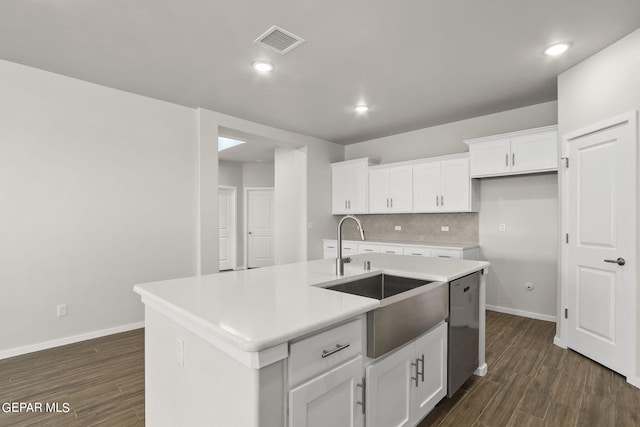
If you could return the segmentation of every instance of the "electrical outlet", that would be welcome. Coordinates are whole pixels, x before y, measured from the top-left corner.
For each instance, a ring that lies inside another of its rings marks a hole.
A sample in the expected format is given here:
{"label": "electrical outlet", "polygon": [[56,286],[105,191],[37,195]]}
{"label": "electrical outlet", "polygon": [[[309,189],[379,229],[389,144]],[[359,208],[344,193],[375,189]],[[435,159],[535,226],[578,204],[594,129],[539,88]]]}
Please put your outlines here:
{"label": "electrical outlet", "polygon": [[177,362],[179,366],[183,367],[184,365],[184,342],[182,338],[176,337],[176,352]]}
{"label": "electrical outlet", "polygon": [[528,291],[533,291],[534,289],[534,287],[532,283],[527,282],[525,285],[525,289]]}
{"label": "electrical outlet", "polygon": [[394,230],[397,231],[401,231],[402,229],[403,228],[399,225],[395,225],[397,226],[394,226]]}
{"label": "electrical outlet", "polygon": [[441,231],[444,232],[448,232],[449,230],[449,226],[441,226]]}
{"label": "electrical outlet", "polygon": [[506,224],[503,223],[499,225],[499,231],[502,232],[506,232]]}
{"label": "electrical outlet", "polygon": [[60,317],[67,316],[67,305],[65,304],[60,304],[58,305],[57,306],[57,317]]}

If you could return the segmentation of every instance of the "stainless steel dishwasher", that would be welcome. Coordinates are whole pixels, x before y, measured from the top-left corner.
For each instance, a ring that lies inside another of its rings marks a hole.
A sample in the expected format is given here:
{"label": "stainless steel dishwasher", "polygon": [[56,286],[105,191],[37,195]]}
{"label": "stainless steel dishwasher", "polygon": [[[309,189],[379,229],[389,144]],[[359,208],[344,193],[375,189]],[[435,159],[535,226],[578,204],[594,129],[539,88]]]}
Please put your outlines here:
{"label": "stainless steel dishwasher", "polygon": [[448,397],[452,396],[470,377],[478,367],[479,321],[479,292],[480,272],[476,272],[450,282],[450,294],[448,348]]}

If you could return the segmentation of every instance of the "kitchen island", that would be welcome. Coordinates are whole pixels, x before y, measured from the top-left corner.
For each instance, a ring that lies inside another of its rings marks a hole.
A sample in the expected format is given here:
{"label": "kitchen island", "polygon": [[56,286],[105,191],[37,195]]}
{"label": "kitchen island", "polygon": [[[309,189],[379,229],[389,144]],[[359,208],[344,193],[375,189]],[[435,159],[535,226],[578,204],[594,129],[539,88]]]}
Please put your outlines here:
{"label": "kitchen island", "polygon": [[[133,287],[145,305],[145,353],[146,419],[149,426],[177,425],[272,426],[286,425],[293,378],[303,378],[290,361],[291,343],[313,334],[352,333],[361,332],[353,345],[339,356],[345,358],[364,348],[364,314],[380,306],[379,300],[329,290],[325,287],[381,273],[440,282],[448,282],[474,272],[487,270],[488,263],[484,262],[378,254],[354,256],[352,263],[346,265],[344,277],[336,276],[334,260],[321,260],[142,284]],[[480,287],[480,342],[478,350],[478,375],[487,371],[484,361],[484,278]],[[321,369],[333,372],[331,362],[323,358]],[[370,272],[362,267],[367,260],[370,264]],[[355,395],[357,385],[353,384],[351,395]]]}

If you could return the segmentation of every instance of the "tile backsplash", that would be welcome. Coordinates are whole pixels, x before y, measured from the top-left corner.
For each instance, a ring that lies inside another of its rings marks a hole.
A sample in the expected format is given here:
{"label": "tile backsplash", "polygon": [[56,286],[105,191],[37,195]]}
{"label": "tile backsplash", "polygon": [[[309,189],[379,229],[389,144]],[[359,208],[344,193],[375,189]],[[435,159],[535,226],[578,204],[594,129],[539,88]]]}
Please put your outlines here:
{"label": "tile backsplash", "polygon": [[[434,213],[432,214],[402,214],[356,215],[363,225],[367,240],[391,240],[442,243],[477,243],[479,238],[479,213]],[[359,239],[359,234],[353,221],[348,221],[343,224],[343,234],[345,239]],[[441,231],[441,226],[448,226],[450,231]],[[402,226],[400,231],[395,231],[394,226]],[[335,216],[337,222],[342,217]]]}

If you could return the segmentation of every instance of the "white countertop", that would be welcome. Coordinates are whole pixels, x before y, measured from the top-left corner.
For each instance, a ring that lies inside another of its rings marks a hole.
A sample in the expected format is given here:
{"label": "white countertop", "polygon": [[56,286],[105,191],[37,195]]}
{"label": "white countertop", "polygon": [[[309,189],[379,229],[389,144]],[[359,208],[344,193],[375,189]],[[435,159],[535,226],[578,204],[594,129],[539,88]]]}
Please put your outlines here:
{"label": "white countertop", "polygon": [[[448,243],[438,242],[420,241],[398,240],[373,239],[362,241],[356,238],[354,239],[343,239],[343,243],[345,242],[363,244],[371,243],[372,244],[383,244],[405,246],[424,246],[447,249],[462,249],[460,250],[478,248],[480,244],[471,242]],[[336,242],[335,238],[331,239],[323,239],[323,241],[331,241]]]}
{"label": "white countertop", "polygon": [[[236,271],[134,285],[134,291],[141,295],[143,302],[179,321],[181,326],[200,331],[199,335],[210,336],[245,352],[259,352],[287,342],[295,338],[367,312],[379,306],[379,301],[372,299],[324,289],[322,287],[378,272],[439,281],[448,281],[488,267],[488,262],[381,254],[353,255],[351,264],[345,264],[345,277],[335,276],[335,259],[311,261],[249,270]],[[364,260],[371,261],[371,271],[363,271]]]}

